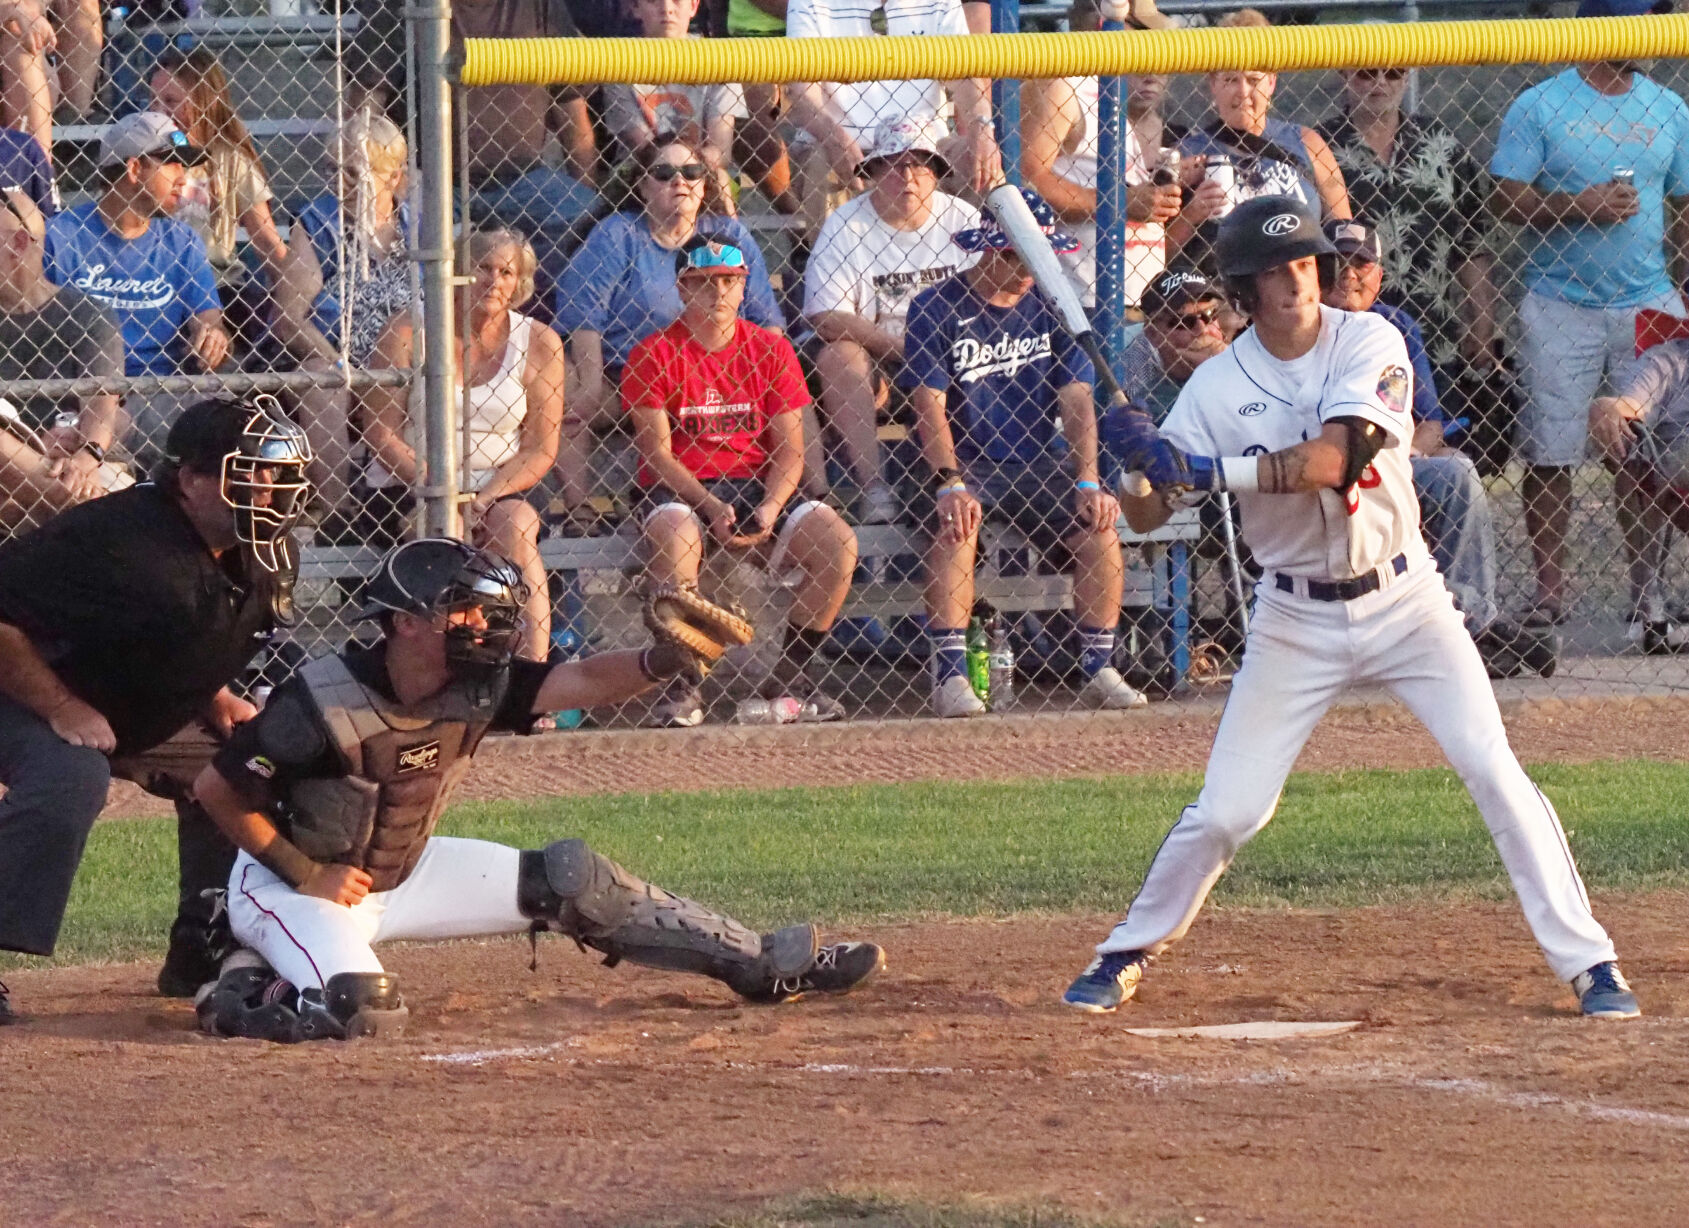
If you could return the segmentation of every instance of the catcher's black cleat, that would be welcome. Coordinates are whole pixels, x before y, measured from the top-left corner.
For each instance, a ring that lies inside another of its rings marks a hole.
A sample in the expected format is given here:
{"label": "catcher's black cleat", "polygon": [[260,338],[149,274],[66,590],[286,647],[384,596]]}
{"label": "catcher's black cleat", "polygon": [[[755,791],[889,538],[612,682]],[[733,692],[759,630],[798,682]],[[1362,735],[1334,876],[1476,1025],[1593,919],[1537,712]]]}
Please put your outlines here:
{"label": "catcher's black cleat", "polygon": [[11,1006],[9,999],[9,991],[4,983],[0,981],[0,1026],[8,1025],[17,1022],[18,1018]]}
{"label": "catcher's black cleat", "polygon": [[156,980],[160,995],[169,998],[193,998],[201,986],[218,979],[222,962],[234,946],[226,913],[219,903],[210,919],[180,914],[172,925],[166,958]]}
{"label": "catcher's black cleat", "polygon": [[774,978],[765,989],[743,995],[750,1000],[771,1003],[791,1002],[810,992],[838,994],[848,992],[869,980],[885,967],[885,954],[882,948],[871,942],[847,942],[819,947],[811,967],[796,976]]}

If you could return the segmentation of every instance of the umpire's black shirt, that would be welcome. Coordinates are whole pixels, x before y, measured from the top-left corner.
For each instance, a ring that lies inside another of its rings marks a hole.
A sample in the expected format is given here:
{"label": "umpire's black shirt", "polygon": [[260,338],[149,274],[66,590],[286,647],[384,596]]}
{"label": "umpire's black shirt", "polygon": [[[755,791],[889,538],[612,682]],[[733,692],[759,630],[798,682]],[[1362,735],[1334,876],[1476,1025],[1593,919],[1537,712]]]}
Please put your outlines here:
{"label": "umpire's black shirt", "polygon": [[174,496],[149,482],[69,508],[40,529],[0,547],[0,620],[19,627],[66,686],[106,718],[117,738],[117,755],[138,753],[164,741],[202,714],[219,689],[233,681],[263,645],[273,624],[267,588],[246,579],[243,551],[235,547],[215,558]]}

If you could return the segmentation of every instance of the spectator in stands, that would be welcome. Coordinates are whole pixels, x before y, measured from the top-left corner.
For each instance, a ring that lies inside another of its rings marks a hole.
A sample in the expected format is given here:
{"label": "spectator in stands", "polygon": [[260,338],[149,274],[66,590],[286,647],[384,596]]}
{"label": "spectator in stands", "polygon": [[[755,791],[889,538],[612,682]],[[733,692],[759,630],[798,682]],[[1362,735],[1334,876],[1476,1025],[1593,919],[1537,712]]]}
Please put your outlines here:
{"label": "spectator in stands", "polygon": [[[46,279],[43,266],[44,219],[28,196],[16,189],[0,190],[0,381],[119,376],[122,372],[122,342],[112,310],[74,289],[56,286]],[[104,493],[102,463],[114,437],[119,406],[116,395],[0,401],[0,435],[0,529],[10,533],[36,525],[66,506]]]}
{"label": "spectator in stands", "polygon": [[1445,406],[1455,419],[1489,411],[1489,405],[1467,406],[1455,389],[1473,386],[1496,366],[1496,295],[1490,254],[1484,249],[1488,215],[1484,206],[1488,190],[1483,169],[1453,134],[1436,119],[1406,114],[1402,107],[1408,83],[1407,68],[1343,70],[1342,112],[1321,122],[1316,129],[1329,144],[1348,190],[1354,216],[1376,227],[1386,261],[1383,301],[1403,308],[1421,326]]}
{"label": "spectator in stands", "polygon": [[0,127],[0,191],[20,191],[31,200],[42,217],[50,217],[61,208],[60,196],[47,153],[33,137],[9,127]]}
{"label": "spectator in stands", "polygon": [[[474,494],[463,508],[466,531],[476,542],[498,552],[520,567],[530,590],[522,655],[542,662],[548,657],[550,638],[550,595],[538,545],[542,522],[524,495],[547,474],[556,457],[564,407],[564,352],[560,337],[551,329],[516,310],[532,298],[537,257],[531,244],[516,231],[475,232],[465,244],[463,263],[473,271],[470,311],[456,315],[459,376],[467,382],[467,454],[463,457],[458,489]],[[372,387],[364,394],[369,417],[364,439],[373,453],[368,480],[377,489],[397,483],[414,488],[420,477],[417,454],[407,436],[407,394],[403,388]],[[410,371],[418,328],[412,314],[408,311],[392,319],[376,343],[370,367]]]}
{"label": "spectator in stands", "polygon": [[[882,122],[860,170],[870,191],[840,206],[825,221],[805,269],[804,313],[815,334],[811,351],[820,380],[822,404],[860,493],[859,521],[884,524],[897,518],[897,501],[882,472],[876,413],[903,365],[905,316],[916,292],[944,280],[974,260],[954,245],[953,234],[978,225],[979,213],[972,205],[938,190],[938,183],[950,170],[937,148],[943,131],[938,121],[893,120]],[[810,467],[813,477],[821,473],[819,440],[813,442]]]}
{"label": "spectator in stands", "polygon": [[[1087,306],[1095,306],[1098,130],[1098,80],[1095,76],[1026,81],[1022,87],[1022,169],[1026,182],[1044,196],[1082,244],[1079,252],[1064,260]],[[1124,293],[1127,307],[1138,308],[1144,289],[1165,267],[1165,226],[1181,212],[1181,190],[1177,178],[1159,186],[1152,181],[1162,162],[1162,138],[1166,131],[1159,107],[1165,93],[1166,77],[1132,78],[1128,84],[1126,266]],[[1075,0],[1068,13],[1070,30],[1093,31],[1102,28],[1097,0]],[[1145,28],[1169,28],[1172,22],[1155,12]]]}
{"label": "spectator in stands", "polygon": [[[757,183],[778,213],[789,215],[799,212],[799,203],[792,190],[791,158],[779,126],[786,109],[783,88],[772,83],[746,83],[743,87],[747,116],[738,128],[735,146],[736,162]],[[731,37],[785,37],[787,0],[726,0],[726,33]]]}
{"label": "spectator in stands", "polygon": [[[1168,258],[1197,240],[1187,257],[1209,268],[1211,243],[1220,218],[1241,202],[1265,195],[1289,195],[1319,208],[1323,218],[1351,216],[1351,207],[1343,176],[1325,139],[1311,128],[1269,115],[1278,80],[1275,72],[1251,71],[1210,72],[1206,77],[1215,118],[1179,142],[1182,157],[1204,167],[1204,185],[1182,215],[1167,226]],[[1222,28],[1258,28],[1271,24],[1258,10],[1242,9],[1218,22]]]}
{"label": "spectator in stands", "polygon": [[[744,91],[736,84],[699,85],[605,85],[605,123],[626,153],[648,146],[660,132],[682,136],[697,148],[715,176],[724,199],[731,199],[731,180],[727,168],[731,160],[736,121],[747,118]],[[636,6],[644,37],[655,39],[683,39],[687,37],[700,0],[637,0]]]}
{"label": "spectator in stands", "polygon": [[[404,190],[407,173],[407,143],[401,130],[386,117],[363,110],[354,114],[329,152],[335,158],[330,179],[338,188],[321,194],[299,210],[284,266],[274,293],[273,334],[303,369],[328,373],[341,365],[342,344],[354,367],[367,366],[376,341],[388,320],[411,305],[412,290],[407,238],[410,221]],[[343,389],[324,388],[300,393],[300,419],[311,439],[315,458],[312,479],[328,507],[339,507],[348,495],[350,394]]]}
{"label": "spectator in stands", "polygon": [[1326,234],[1339,254],[1331,260],[1331,277],[1321,277],[1325,305],[1347,311],[1368,311],[1381,316],[1402,332],[1413,371],[1411,466],[1424,536],[1492,676],[1515,674],[1527,658],[1536,672],[1552,673],[1555,665],[1554,636],[1528,633],[1534,649],[1527,654],[1523,629],[1499,618],[1495,594],[1497,572],[1495,533],[1488,495],[1472,460],[1447,444],[1448,423],[1439,402],[1437,386],[1419,325],[1404,309],[1379,301],[1385,267],[1378,231],[1361,220],[1333,219],[1325,223]]}
{"label": "spectator in stands", "polygon": [[1673,529],[1689,534],[1689,352],[1689,341],[1680,336],[1652,346],[1614,376],[1612,395],[1595,398],[1588,411],[1589,432],[1615,474],[1615,493],[1621,505],[1629,574],[1632,612],[1626,636],[1648,655],[1674,654],[1689,649],[1689,629],[1676,602],[1669,602],[1665,575]]}
{"label": "spectator in stands", "polygon": [[[766,698],[790,696],[800,701],[800,720],[831,720],[843,715],[843,707],[808,675],[808,665],[831,629],[847,593],[857,556],[855,536],[836,511],[821,502],[794,499],[803,468],[802,413],[810,398],[790,342],[739,317],[749,270],[748,253],[722,240],[697,235],[674,255],[683,310],[678,320],[641,341],[630,356],[621,384],[640,455],[641,523],[650,583],[696,586],[707,543],[729,549],[767,548],[770,571],[794,566],[800,574],[782,639],[780,660],[763,690]],[[692,726],[703,719],[697,687],[676,682],[655,712],[664,724]]]}
{"label": "spectator in stands", "polygon": [[1122,361],[1124,372],[1122,388],[1130,402],[1150,413],[1158,425],[1166,416],[1194,368],[1224,350],[1228,343],[1221,324],[1226,298],[1218,286],[1192,267],[1181,266],[1162,273],[1147,286],[1142,301],[1145,318],[1143,330],[1127,345]]}
{"label": "spectator in stands", "polygon": [[66,120],[84,118],[93,103],[104,41],[99,0],[3,0],[0,4],[0,123],[33,137],[50,158],[55,106]]}
{"label": "spectator in stands", "polygon": [[[988,510],[1022,531],[1043,552],[1074,563],[1073,597],[1086,702],[1113,710],[1147,703],[1111,665],[1124,579],[1116,498],[1100,487],[1097,426],[1090,362],[1069,336],[988,209],[978,227],[959,232],[954,240],[965,251],[982,253],[977,264],[916,296],[908,314],[902,384],[911,391],[931,484],[917,514],[934,528],[925,584],[933,677],[932,707],[939,717],[977,716],[986,710],[966,679],[964,634],[973,608],[976,541]],[[1059,230],[1055,213],[1033,192],[1023,189],[1033,213],[1057,251],[1070,250],[1076,240]],[[1059,414],[1068,451],[1063,456],[1054,421]]]}
{"label": "spectator in stands", "polygon": [[[596,141],[584,91],[578,88],[502,85],[461,91],[469,175],[476,191],[476,204],[505,225],[534,235],[539,256],[548,269],[558,268],[578,225],[585,224],[596,200],[592,185],[598,180]],[[577,37],[577,31],[566,0],[457,0],[452,7],[453,44],[464,38]],[[561,145],[564,168],[553,168],[546,159],[547,144],[554,133]]]}
{"label": "spectator in stands", "polygon": [[[880,122],[895,117],[923,122],[941,117],[945,90],[937,81],[897,80],[848,84],[804,83],[787,86],[790,121],[804,132],[809,144],[793,169],[810,235],[817,233],[826,211],[860,188],[857,178],[864,150]],[[889,0],[884,6],[852,5],[839,0],[789,0],[787,18],[789,38],[945,35],[966,35],[973,31],[961,0]],[[993,134],[988,80],[966,79],[949,83],[957,132],[944,141],[941,151],[963,185],[981,193],[1002,180],[1001,155]],[[883,17],[883,29],[875,30],[874,17]]]}
{"label": "spectator in stands", "polygon": [[254,323],[269,312],[262,302],[265,290],[246,291],[247,272],[236,243],[243,228],[270,285],[274,285],[288,253],[269,208],[273,193],[251,137],[233,107],[225,74],[214,54],[203,46],[186,51],[167,49],[151,78],[152,110],[169,116],[207,158],[189,170],[188,182],[175,216],[193,226],[202,238],[217,278],[220,293],[233,330],[252,339],[257,333]]}
{"label": "spectator in stands", "polygon": [[614,425],[623,418],[617,392],[626,358],[637,341],[672,323],[682,311],[673,255],[697,234],[720,239],[744,251],[748,264],[744,314],[751,323],[780,330],[786,324],[774,297],[763,256],[747,229],[724,212],[724,203],[699,146],[687,140],[665,134],[636,153],[629,197],[598,223],[569,264],[556,295],[556,328],[568,338],[576,381],[559,461],[565,498],[573,510],[587,500],[586,457],[589,429]]}
{"label": "spectator in stands", "polygon": [[[1572,472],[1585,458],[1588,408],[1604,375],[1630,359],[1634,350],[1634,318],[1639,307],[1684,313],[1673,270],[1681,272],[1689,236],[1683,208],[1689,204],[1689,106],[1626,61],[1579,64],[1527,90],[1516,99],[1503,119],[1490,169],[1496,180],[1490,208],[1501,220],[1528,228],[1527,293],[1519,307],[1521,376],[1526,396],[1516,442],[1526,469],[1521,490],[1536,572],[1536,603],[1528,620],[1556,625],[1566,609],[1564,554],[1572,514]],[[1670,0],[1582,0],[1577,15],[1595,17],[1670,11]]]}
{"label": "spectator in stands", "polygon": [[[97,198],[54,215],[45,226],[45,266],[47,277],[57,285],[73,287],[113,309],[122,329],[126,376],[171,375],[216,371],[228,357],[229,347],[213,272],[203,242],[190,226],[169,216],[180,204],[188,168],[206,157],[166,115],[141,111],[110,125],[102,138],[97,164],[102,189]],[[125,398],[129,450],[147,469],[158,456],[167,429],[184,406],[198,398],[197,393],[132,393]]]}

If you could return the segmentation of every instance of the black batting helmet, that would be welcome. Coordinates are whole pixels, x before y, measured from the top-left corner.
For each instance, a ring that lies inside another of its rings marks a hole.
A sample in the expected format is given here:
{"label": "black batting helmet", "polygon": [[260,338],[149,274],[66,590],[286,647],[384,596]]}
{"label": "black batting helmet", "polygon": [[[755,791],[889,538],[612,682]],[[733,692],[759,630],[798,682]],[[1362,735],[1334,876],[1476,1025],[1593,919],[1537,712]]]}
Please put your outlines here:
{"label": "black batting helmet", "polygon": [[1241,203],[1220,223],[1215,248],[1220,274],[1229,280],[1245,278],[1308,256],[1335,255],[1337,250],[1323,232],[1317,210],[1297,198],[1286,196],[1263,196]]}

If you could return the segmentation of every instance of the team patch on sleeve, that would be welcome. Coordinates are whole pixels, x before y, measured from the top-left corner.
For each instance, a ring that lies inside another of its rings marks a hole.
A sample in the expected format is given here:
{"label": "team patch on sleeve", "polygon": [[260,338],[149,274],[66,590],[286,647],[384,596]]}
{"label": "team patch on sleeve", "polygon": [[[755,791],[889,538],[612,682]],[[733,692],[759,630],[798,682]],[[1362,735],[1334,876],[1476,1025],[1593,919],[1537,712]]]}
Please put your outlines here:
{"label": "team patch on sleeve", "polygon": [[275,765],[271,760],[262,755],[255,755],[247,760],[244,766],[248,772],[264,780],[272,779],[275,771]]}
{"label": "team patch on sleeve", "polygon": [[1399,415],[1406,415],[1409,402],[1411,383],[1411,375],[1407,369],[1398,365],[1392,365],[1385,368],[1381,374],[1376,388],[1377,396],[1386,408]]}

